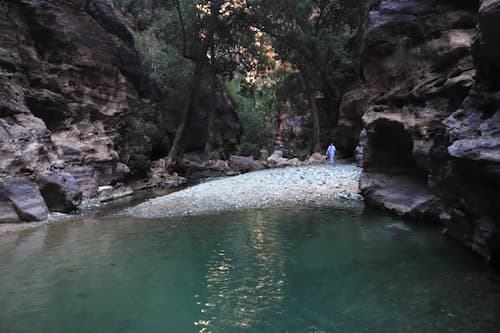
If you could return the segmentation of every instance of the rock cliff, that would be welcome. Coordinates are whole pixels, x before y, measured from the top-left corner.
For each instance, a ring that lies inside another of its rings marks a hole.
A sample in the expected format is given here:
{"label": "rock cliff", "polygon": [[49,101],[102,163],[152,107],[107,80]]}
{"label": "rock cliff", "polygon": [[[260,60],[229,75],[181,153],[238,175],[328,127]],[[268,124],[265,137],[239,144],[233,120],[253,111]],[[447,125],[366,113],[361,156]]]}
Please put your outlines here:
{"label": "rock cliff", "polygon": [[[166,128],[159,127],[156,115],[147,115],[154,128],[147,133],[140,125],[145,119],[145,99],[154,101],[160,110],[169,101],[146,75],[134,46],[133,23],[114,7],[111,0],[18,0],[20,1],[0,1],[0,221],[37,220],[45,218],[49,210],[66,212],[75,208],[82,198],[95,196],[99,186],[123,181],[127,175],[144,175],[149,169],[151,158],[164,152],[154,153],[155,146],[168,151],[168,136],[175,130],[175,110],[166,114]],[[217,108],[216,150],[238,137],[239,125],[235,111],[227,101]],[[189,149],[204,145],[206,135],[200,128],[205,112],[197,112],[193,120],[196,132],[188,141]],[[232,138],[223,143],[226,135]],[[35,212],[27,214],[31,206]]]}
{"label": "rock cliff", "polygon": [[358,160],[364,169],[360,182],[360,188],[368,203],[400,215],[445,223],[448,232],[487,258],[494,260],[498,257],[499,239],[497,229],[500,225],[499,216],[494,204],[500,196],[500,141],[498,101],[500,54],[499,25],[500,1],[490,0],[479,3],[475,1],[382,0],[370,12],[361,32],[361,68],[366,86],[349,93],[344,98],[339,125],[347,135],[345,146],[352,151],[354,145],[350,134],[359,135],[359,145],[356,151]]}

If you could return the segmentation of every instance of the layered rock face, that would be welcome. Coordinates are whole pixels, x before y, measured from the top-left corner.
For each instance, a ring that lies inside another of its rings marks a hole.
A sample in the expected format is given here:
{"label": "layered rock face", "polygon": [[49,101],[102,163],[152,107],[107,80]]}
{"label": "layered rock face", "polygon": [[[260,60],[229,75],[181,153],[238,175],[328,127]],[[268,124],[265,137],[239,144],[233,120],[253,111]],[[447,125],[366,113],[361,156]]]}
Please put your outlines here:
{"label": "layered rock face", "polygon": [[[152,149],[157,145],[168,151],[168,131],[157,127],[155,137],[131,129],[131,123],[142,123],[144,98],[155,100],[156,104],[168,103],[168,96],[163,96],[144,73],[134,46],[133,33],[129,20],[114,7],[111,0],[20,0],[0,2],[0,220],[37,220],[45,218],[48,210],[67,212],[75,208],[82,198],[96,196],[98,186],[122,181],[128,174],[145,174],[149,169]],[[216,136],[220,142],[223,132],[233,135],[233,127],[240,128],[235,111],[227,103],[216,111]],[[37,214],[25,215],[25,210],[15,202],[29,193],[30,206],[38,206]],[[187,143],[193,145],[206,139],[199,132]],[[196,123],[202,123],[199,116],[194,116]],[[173,120],[167,126],[175,128],[176,124]],[[152,124],[159,125],[154,118]]]}
{"label": "layered rock face", "polygon": [[[493,203],[500,197],[499,159],[500,155],[499,135],[500,115],[498,111],[499,67],[500,63],[498,25],[499,1],[483,1],[477,15],[478,3],[473,1],[383,0],[371,11],[363,29],[362,70],[366,83],[367,95],[359,89],[344,98],[344,104],[354,110],[349,112],[354,121],[342,117],[340,123],[355,133],[360,130],[360,126],[353,126],[357,119],[355,114],[362,114],[362,127],[357,154],[364,170],[360,183],[361,190],[368,203],[404,216],[447,223],[449,232],[488,258],[493,258],[499,241],[497,231],[500,222]],[[365,103],[364,111],[358,111],[351,105]],[[475,28],[479,16],[479,31]]]}
{"label": "layered rock face", "polygon": [[[62,190],[64,197],[67,189],[63,178],[77,184],[77,190],[88,196],[95,194],[98,185],[118,180],[129,171],[126,165],[119,163],[119,156],[114,148],[112,139],[123,118],[135,108],[139,97],[137,92],[139,63],[137,54],[133,46],[133,36],[123,17],[106,1],[54,1],[26,0],[6,3],[0,10],[0,64],[2,72],[0,76],[0,155],[0,175],[6,188],[12,188],[10,177],[24,177],[32,181],[49,177],[58,185],[53,188]],[[70,200],[63,211],[72,210],[78,202]],[[37,202],[40,207],[47,204],[40,197]],[[15,195],[7,198],[15,201]],[[65,178],[61,174],[62,170],[66,173]],[[45,218],[42,213],[37,219]],[[48,204],[53,200],[47,197]],[[23,215],[18,208],[18,215]]]}
{"label": "layered rock face", "polygon": [[478,15],[478,30],[473,40],[472,51],[476,72],[476,81],[465,100],[459,108],[443,121],[443,132],[435,141],[431,153],[432,162],[431,186],[447,204],[448,211],[443,219],[452,235],[468,245],[484,256],[491,259],[496,266],[500,266],[500,211],[498,205],[500,197],[500,37],[500,0],[482,0]]}

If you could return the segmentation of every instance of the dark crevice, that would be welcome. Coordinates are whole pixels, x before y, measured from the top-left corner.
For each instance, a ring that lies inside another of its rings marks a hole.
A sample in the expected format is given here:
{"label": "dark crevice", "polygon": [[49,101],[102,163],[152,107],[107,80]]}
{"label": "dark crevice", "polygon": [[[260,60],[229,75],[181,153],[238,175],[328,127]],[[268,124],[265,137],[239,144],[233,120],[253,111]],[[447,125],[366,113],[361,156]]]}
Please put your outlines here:
{"label": "dark crevice", "polygon": [[405,129],[401,123],[384,119],[376,121],[373,128],[368,131],[368,145],[364,163],[365,168],[372,171],[383,172],[418,174],[425,174],[425,171],[419,168],[416,163],[413,154],[413,142],[410,134]]}

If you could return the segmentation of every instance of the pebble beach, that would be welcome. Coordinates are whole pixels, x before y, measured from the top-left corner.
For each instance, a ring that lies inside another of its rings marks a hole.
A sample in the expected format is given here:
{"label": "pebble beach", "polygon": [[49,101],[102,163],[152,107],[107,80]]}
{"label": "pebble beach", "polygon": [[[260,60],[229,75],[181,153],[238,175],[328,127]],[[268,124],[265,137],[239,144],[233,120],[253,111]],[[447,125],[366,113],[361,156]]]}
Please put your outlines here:
{"label": "pebble beach", "polygon": [[151,199],[143,203],[125,210],[124,215],[142,218],[155,218],[206,214],[243,209],[304,205],[327,206],[332,206],[361,203],[362,199],[358,185],[361,169],[353,163],[332,165],[324,164],[270,169],[252,172],[236,176],[208,181],[162,197]]}

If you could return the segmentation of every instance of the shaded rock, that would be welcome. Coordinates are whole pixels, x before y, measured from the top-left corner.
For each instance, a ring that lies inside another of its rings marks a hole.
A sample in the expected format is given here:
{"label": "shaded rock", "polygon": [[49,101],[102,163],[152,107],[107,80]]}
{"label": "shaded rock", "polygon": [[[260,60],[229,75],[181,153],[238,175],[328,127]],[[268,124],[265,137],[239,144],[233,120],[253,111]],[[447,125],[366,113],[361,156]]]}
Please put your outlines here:
{"label": "shaded rock", "polygon": [[234,155],[231,155],[228,161],[228,165],[231,169],[239,171],[252,171],[264,169],[264,166],[256,161],[251,156],[247,157]]}
{"label": "shaded rock", "polygon": [[260,150],[260,155],[259,159],[262,161],[267,161],[269,157],[269,152],[266,150]]}
{"label": "shaded rock", "polygon": [[[47,218],[49,210],[36,184],[28,179],[21,177],[6,177],[0,180],[0,197],[4,202],[7,201],[11,203],[18,217],[23,221],[40,221]],[[12,216],[12,212],[9,210],[8,205],[3,204],[4,208],[3,210]]]}
{"label": "shaded rock", "polygon": [[433,190],[446,201],[448,208],[446,212],[449,218],[443,220],[452,235],[494,264],[500,267],[500,212],[498,208],[498,199],[500,195],[500,80],[500,38],[498,34],[500,27],[500,0],[483,0],[479,10],[479,29],[474,37],[472,51],[475,67],[477,71],[476,82],[461,105],[442,122],[443,129],[435,139],[431,150],[432,166],[430,181]]}
{"label": "shaded rock", "polygon": [[[433,168],[431,154],[435,138],[442,129],[442,122],[460,107],[474,84],[475,69],[471,52],[471,43],[476,32],[475,8],[463,2],[436,2],[429,0],[402,1],[396,0],[384,0],[372,8],[361,32],[361,65],[366,87],[358,88],[345,96],[344,103],[345,111],[340,121],[346,133],[359,133],[359,144],[355,150],[356,158],[365,170],[360,182],[362,193],[368,203],[404,216],[437,221],[440,209],[444,209],[444,204],[432,190],[428,180]],[[342,143],[351,149],[356,142],[356,138],[349,138]],[[361,115],[363,123],[363,130],[359,129],[357,121]]]}
{"label": "shaded rock", "polygon": [[360,182],[360,189],[362,194],[366,199],[368,203],[398,215],[417,219],[438,221],[440,215],[444,208],[441,201],[429,188],[425,179],[416,176],[406,175],[399,175],[384,173],[378,173],[364,172],[361,177]]}
{"label": "shaded rock", "polygon": [[81,202],[82,198],[82,193],[79,188],[77,181],[70,173],[64,172],[53,172],[41,174],[37,177],[37,181],[41,193],[50,211],[68,213],[76,209]]}
{"label": "shaded rock", "polygon": [[2,195],[0,192],[0,223],[16,223],[21,222],[21,221],[18,216],[13,205],[8,199],[4,197],[2,199]]}
{"label": "shaded rock", "polygon": [[[124,120],[131,118],[138,108],[141,76],[139,56],[134,48],[132,34],[129,24],[109,0],[43,1],[10,1],[3,5],[0,11],[0,63],[3,69],[8,69],[9,76],[0,75],[0,119],[0,174],[13,175],[33,175],[44,174],[54,169],[70,171],[80,168],[91,170],[97,184],[105,182],[105,178],[123,178],[126,173],[120,171],[119,159],[127,159],[125,146],[133,144],[134,159],[149,155],[150,145],[135,146],[136,140],[123,141],[116,147],[113,140],[127,124]],[[84,196],[96,193],[83,188]]]}
{"label": "shaded rock", "polygon": [[355,149],[359,143],[359,137],[363,127],[362,117],[368,108],[369,91],[364,87],[360,87],[350,91],[343,96],[339,112],[339,120],[335,137],[335,144],[338,150],[342,152],[344,156],[351,156],[355,153]]}
{"label": "shaded rock", "polygon": [[312,154],[311,155],[308,160],[309,163],[312,164],[317,164],[325,162],[326,160],[325,156],[320,153],[317,152]]}

